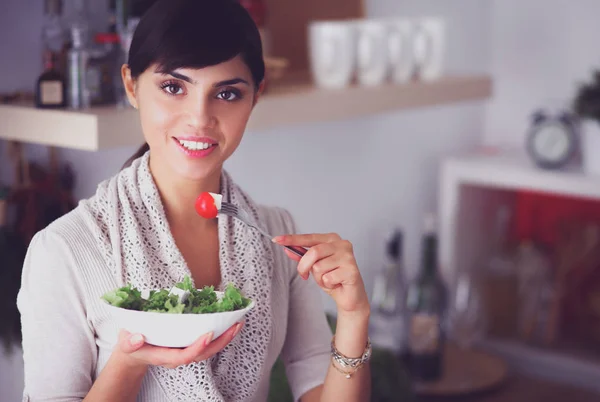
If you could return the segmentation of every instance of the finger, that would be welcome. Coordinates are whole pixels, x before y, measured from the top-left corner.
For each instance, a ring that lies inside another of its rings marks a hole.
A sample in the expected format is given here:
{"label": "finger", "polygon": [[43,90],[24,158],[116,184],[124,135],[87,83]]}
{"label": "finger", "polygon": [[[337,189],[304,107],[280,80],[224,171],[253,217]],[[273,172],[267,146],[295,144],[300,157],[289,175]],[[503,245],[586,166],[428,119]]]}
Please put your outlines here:
{"label": "finger", "polygon": [[211,332],[199,338],[198,340],[188,347],[182,350],[173,350],[177,356],[174,359],[177,366],[184,365],[188,364],[194,361],[196,357],[209,347],[210,344],[213,340],[214,333]]}
{"label": "finger", "polygon": [[241,322],[236,324],[231,327],[224,333],[216,339],[204,350],[200,354],[196,356],[194,360],[197,362],[205,360],[213,356],[221,351],[238,335],[242,328],[245,323]]}
{"label": "finger", "polygon": [[146,345],[135,353],[136,357],[152,362],[153,365],[161,365],[169,368],[173,368],[191,363],[197,355],[199,355],[208,345],[212,341],[213,335],[212,332],[199,337],[194,343],[187,347],[182,349],[174,348],[167,348],[150,345]]}
{"label": "finger", "polygon": [[320,260],[314,264],[311,271],[315,280],[320,287],[325,288],[325,285],[322,279],[323,276],[333,270],[340,269],[340,259],[336,258],[336,254],[331,256]]}
{"label": "finger", "polygon": [[339,235],[335,233],[331,233],[327,234],[292,234],[280,236],[273,237],[273,242],[284,245],[292,245],[296,246],[311,247],[323,243],[330,243],[341,239]]}
{"label": "finger", "polygon": [[297,269],[301,277],[306,280],[308,278],[309,274],[313,267],[317,262],[330,256],[334,255],[336,250],[335,246],[331,243],[322,243],[309,249],[299,262]]}
{"label": "finger", "polygon": [[299,262],[301,259],[301,257],[287,249],[284,249],[285,254],[291,259],[297,262]]}
{"label": "finger", "polygon": [[124,353],[130,354],[138,350],[144,346],[145,342],[143,335],[139,334],[132,334],[125,330],[121,330],[119,333],[119,342],[118,342],[120,350]]}
{"label": "finger", "polygon": [[338,287],[343,285],[345,283],[350,281],[352,274],[348,270],[340,269],[334,269],[324,274],[321,279],[324,288],[332,290]]}

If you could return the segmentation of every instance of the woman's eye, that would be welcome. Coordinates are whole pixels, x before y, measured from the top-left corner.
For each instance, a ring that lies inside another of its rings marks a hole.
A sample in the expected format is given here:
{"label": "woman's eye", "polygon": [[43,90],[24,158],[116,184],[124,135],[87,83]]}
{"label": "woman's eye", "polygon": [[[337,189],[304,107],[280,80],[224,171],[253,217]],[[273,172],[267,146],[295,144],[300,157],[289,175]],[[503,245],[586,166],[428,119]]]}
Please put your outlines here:
{"label": "woman's eye", "polygon": [[167,92],[168,94],[173,95],[179,95],[183,93],[183,89],[179,85],[175,84],[168,84],[163,86],[163,90]]}
{"label": "woman's eye", "polygon": [[220,99],[227,101],[231,101],[235,100],[239,98],[239,95],[233,91],[228,90],[224,90],[224,91],[219,92],[217,96]]}

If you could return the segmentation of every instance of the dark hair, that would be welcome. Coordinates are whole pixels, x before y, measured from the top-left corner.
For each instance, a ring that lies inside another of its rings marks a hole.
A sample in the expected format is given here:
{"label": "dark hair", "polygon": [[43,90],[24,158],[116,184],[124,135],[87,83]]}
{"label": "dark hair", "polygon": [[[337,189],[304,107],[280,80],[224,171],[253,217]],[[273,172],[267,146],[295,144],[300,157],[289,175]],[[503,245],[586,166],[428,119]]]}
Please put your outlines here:
{"label": "dark hair", "polygon": [[[250,70],[256,90],[265,77],[265,68],[261,38],[257,27],[247,10],[236,0],[157,0],[142,17],[134,33],[128,55],[128,64],[133,79],[137,78],[150,66],[157,64],[159,72],[168,72],[180,68],[201,68],[222,63],[240,55]],[[150,149],[145,143],[123,166],[125,168]]]}

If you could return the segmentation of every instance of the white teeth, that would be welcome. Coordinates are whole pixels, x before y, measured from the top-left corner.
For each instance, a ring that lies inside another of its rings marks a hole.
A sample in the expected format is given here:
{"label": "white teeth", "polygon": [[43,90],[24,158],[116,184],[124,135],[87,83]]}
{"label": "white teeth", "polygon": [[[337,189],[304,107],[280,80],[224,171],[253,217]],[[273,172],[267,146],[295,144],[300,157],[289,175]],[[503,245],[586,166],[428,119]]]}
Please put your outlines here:
{"label": "white teeth", "polygon": [[184,146],[186,149],[191,150],[202,150],[207,149],[212,146],[210,145],[212,144],[202,142],[183,140],[179,140],[180,144]]}

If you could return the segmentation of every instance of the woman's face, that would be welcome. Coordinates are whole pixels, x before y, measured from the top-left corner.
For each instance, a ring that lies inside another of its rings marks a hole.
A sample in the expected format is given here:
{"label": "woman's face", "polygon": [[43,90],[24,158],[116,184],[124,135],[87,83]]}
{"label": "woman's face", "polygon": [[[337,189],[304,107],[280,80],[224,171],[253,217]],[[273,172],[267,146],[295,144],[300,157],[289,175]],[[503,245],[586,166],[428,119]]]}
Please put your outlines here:
{"label": "woman's face", "polygon": [[151,66],[133,82],[128,69],[124,66],[123,75],[130,102],[139,110],[143,132],[151,151],[152,168],[190,180],[203,180],[220,174],[223,163],[237,148],[242,138],[249,117],[257,98],[250,71],[240,56],[220,64],[199,69],[182,68],[165,73],[156,72],[156,66]]}

